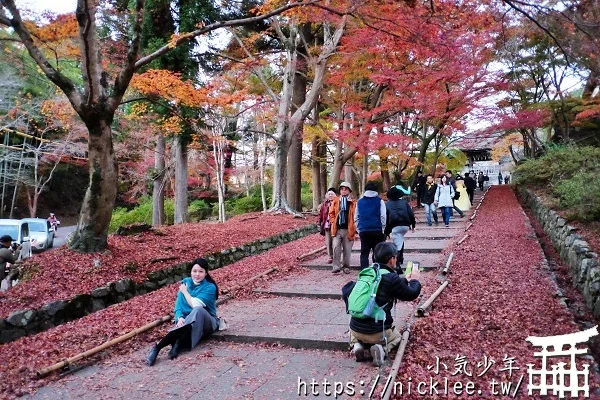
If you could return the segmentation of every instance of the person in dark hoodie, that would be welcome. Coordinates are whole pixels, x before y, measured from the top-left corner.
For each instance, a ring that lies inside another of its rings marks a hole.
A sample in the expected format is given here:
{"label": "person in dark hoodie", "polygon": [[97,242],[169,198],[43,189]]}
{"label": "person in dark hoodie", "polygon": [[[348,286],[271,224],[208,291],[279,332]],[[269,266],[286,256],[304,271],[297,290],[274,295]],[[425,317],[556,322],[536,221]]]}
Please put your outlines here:
{"label": "person in dark hoodie", "polygon": [[[386,354],[401,343],[401,334],[394,325],[394,321],[391,314],[391,310],[396,300],[409,301],[415,300],[420,295],[421,285],[418,280],[408,280],[394,272],[398,251],[397,247],[393,243],[383,242],[375,246],[374,257],[382,273],[381,281],[377,289],[375,301],[379,307],[382,307],[385,313],[385,320],[378,322],[371,318],[358,318],[352,317],[350,321],[350,345],[357,361],[366,361],[372,357],[373,366],[383,366]],[[355,283],[351,282],[342,287],[343,300],[348,304],[348,299]],[[370,349],[364,348],[370,346]]]}
{"label": "person in dark hoodie", "polygon": [[379,196],[375,182],[368,182],[365,186],[365,191],[362,198],[358,200],[356,210],[354,216],[354,220],[361,243],[361,247],[360,260],[361,268],[365,268],[369,266],[369,255],[378,243],[385,241],[384,232],[386,228],[386,221],[387,215],[385,202]]}
{"label": "person in dark hoodie", "polygon": [[476,182],[470,175],[470,173],[465,173],[464,185],[465,185],[467,193],[469,197],[470,203],[473,204],[474,194],[475,191],[477,187],[477,183]]}
{"label": "person in dark hoodie", "polygon": [[427,175],[426,179],[425,188],[422,196],[419,200],[425,209],[425,213],[427,221],[428,226],[432,226],[432,215],[436,225],[438,225],[438,218],[436,210],[435,201],[435,194],[437,189],[437,185],[434,181],[433,175]]}
{"label": "person in dark hoodie", "polygon": [[387,220],[385,233],[387,237],[391,232],[392,240],[398,249],[397,260],[397,269],[400,274],[402,270],[404,246],[404,236],[411,228],[413,233],[416,225],[415,216],[408,202],[402,198],[401,193],[396,187],[392,187],[387,191],[388,201],[386,204],[387,214]]}

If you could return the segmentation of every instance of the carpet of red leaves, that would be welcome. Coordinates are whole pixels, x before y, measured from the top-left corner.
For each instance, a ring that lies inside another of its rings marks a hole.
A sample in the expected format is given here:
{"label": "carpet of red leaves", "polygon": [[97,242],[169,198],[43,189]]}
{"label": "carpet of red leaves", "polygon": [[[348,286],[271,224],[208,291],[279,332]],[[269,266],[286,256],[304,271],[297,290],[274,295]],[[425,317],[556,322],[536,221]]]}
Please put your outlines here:
{"label": "carpet of red leaves", "polygon": [[[468,239],[454,250],[455,255],[451,267],[450,284],[435,302],[434,308],[429,317],[416,321],[412,328],[411,336],[397,381],[403,383],[405,392],[409,381],[413,382],[412,395],[403,394],[402,398],[424,398],[416,393],[417,382],[439,381],[439,395],[427,394],[427,398],[458,398],[451,390],[447,395],[442,394],[444,379],[448,378],[450,390],[456,381],[464,385],[469,381],[475,384],[475,398],[498,398],[492,394],[491,381],[512,383],[511,396],[519,380],[524,377],[515,398],[531,398],[527,394],[528,375],[526,364],[533,363],[540,369],[540,359],[533,356],[534,351],[540,350],[524,340],[529,336],[546,336],[566,334],[580,331],[568,309],[555,298],[555,287],[547,270],[543,268],[544,255],[536,238],[535,233],[510,187],[498,186],[490,189],[476,217]],[[591,365],[590,380],[591,398],[600,398],[597,391],[600,381],[597,365],[591,359],[585,359]],[[512,370],[512,378],[507,370],[500,370],[510,365],[511,357],[517,370]],[[462,365],[471,376],[459,369]],[[440,367],[436,375],[436,364]],[[553,357],[551,364],[557,361]],[[400,398],[398,391],[395,398]]]}
{"label": "carpet of red leaves", "polygon": [[[24,266],[26,271],[32,271],[33,279],[21,283],[10,290],[0,294],[0,317],[5,318],[13,311],[31,308],[38,308],[53,301],[69,299],[78,294],[87,293],[108,283],[128,278],[140,283],[146,280],[148,273],[187,261],[214,252],[237,246],[316,222],[315,218],[300,219],[287,215],[277,215],[253,213],[234,217],[223,224],[205,223],[193,223],[161,227],[160,234],[148,232],[133,236],[123,236],[111,235],[108,239],[108,251],[101,253],[82,254],[69,250],[64,247],[33,256]],[[152,262],[152,260],[164,257],[177,257],[167,261]],[[100,260],[100,267],[94,267],[94,259]]]}
{"label": "carpet of red leaves", "polygon": [[[176,283],[150,293],[137,297],[35,335],[21,338],[11,343],[0,345],[0,398],[12,398],[33,392],[37,388],[58,377],[57,372],[43,379],[36,379],[35,374],[38,370],[92,348],[151,322],[173,311],[174,303],[179,284]],[[277,247],[257,256],[253,256],[216,270],[211,274],[221,290],[235,286],[273,267],[279,270],[262,279],[273,279],[297,267],[296,257],[318,247],[322,247],[323,240],[320,235],[316,234]],[[150,343],[165,334],[170,328],[170,324],[163,325],[100,353],[102,357],[120,353],[125,354],[141,347],[150,347]],[[262,281],[259,280],[233,294],[237,297],[251,296],[252,289]]]}

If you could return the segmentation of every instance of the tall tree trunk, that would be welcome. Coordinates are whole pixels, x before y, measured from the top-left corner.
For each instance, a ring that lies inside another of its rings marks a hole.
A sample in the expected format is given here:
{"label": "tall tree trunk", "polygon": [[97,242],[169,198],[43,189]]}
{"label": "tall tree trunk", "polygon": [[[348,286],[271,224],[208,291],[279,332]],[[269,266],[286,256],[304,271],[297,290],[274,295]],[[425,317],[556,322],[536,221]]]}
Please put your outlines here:
{"label": "tall tree trunk", "polygon": [[339,140],[336,141],[336,145],[334,153],[334,157],[332,169],[329,181],[329,187],[337,187],[340,182],[340,178],[342,169],[344,164],[342,157],[343,157],[343,142]]}
{"label": "tall tree trunk", "polygon": [[187,222],[188,196],[187,180],[188,176],[188,167],[187,146],[181,136],[176,136],[173,143],[175,150],[175,209],[174,224],[181,224]]}
{"label": "tall tree trunk", "polygon": [[386,191],[391,187],[391,181],[389,171],[389,159],[387,156],[383,156],[380,151],[379,158],[380,156],[380,166],[381,176],[383,184],[383,190]]}
{"label": "tall tree trunk", "polygon": [[156,137],[155,155],[154,170],[155,175],[153,181],[153,209],[152,226],[158,226],[163,225],[165,220],[164,215],[164,189],[165,183],[164,179],[165,175],[165,139],[161,132]]}
{"label": "tall tree trunk", "polygon": [[328,188],[327,183],[327,145],[325,139],[319,147],[319,154],[321,162],[320,163],[320,188],[321,190],[319,196],[322,199],[324,199]]}
{"label": "tall tree trunk", "polygon": [[363,158],[362,173],[362,186],[363,190],[367,183],[368,179],[369,172],[368,161],[368,153],[365,153]]}
{"label": "tall tree trunk", "polygon": [[[294,210],[290,207],[286,197],[287,191],[287,171],[286,167],[287,157],[292,135],[304,121],[316,105],[322,89],[328,60],[336,49],[345,27],[348,17],[343,15],[333,35],[329,35],[327,26],[324,44],[321,53],[315,57],[312,85],[303,103],[297,105],[297,109],[290,117],[291,95],[291,81],[296,72],[297,64],[297,48],[299,37],[291,23],[290,36],[288,40],[287,62],[284,74],[284,83],[278,111],[278,119],[276,127],[276,137],[277,142],[275,158],[275,174],[274,178],[272,211],[281,210],[296,214]],[[281,29],[277,32],[282,36]]]}
{"label": "tall tree trunk", "polygon": [[283,135],[278,141],[275,151],[275,159],[273,183],[272,206],[273,209],[284,209],[288,211],[292,211],[288,203],[285,195],[287,186],[287,165],[289,142],[287,135]]}
{"label": "tall tree trunk", "polygon": [[[354,192],[356,193],[358,189],[355,180],[353,166],[354,160],[354,156],[353,156],[347,160],[344,165],[344,181],[348,182],[350,183],[352,187]],[[346,151],[347,153],[347,148]]]}
{"label": "tall tree trunk", "polygon": [[322,189],[321,188],[321,160],[319,152],[321,143],[321,139],[317,137],[312,139],[311,148],[311,166],[312,176],[313,208],[312,206],[313,211],[318,209],[319,204],[324,200],[321,196]]}
{"label": "tall tree trunk", "polygon": [[[287,199],[290,206],[293,210],[301,211],[302,207],[301,200],[301,174],[302,152],[304,118],[297,123],[294,133],[292,131],[290,147],[288,155],[287,184]],[[291,113],[294,114],[301,104],[305,103],[307,83],[306,75],[308,68],[305,58],[297,62],[297,70],[294,79],[292,96]]]}
{"label": "tall tree trunk", "polygon": [[96,252],[104,250],[107,245],[107,234],[113,211],[117,193],[118,165],[115,156],[112,141],[110,122],[95,115],[85,122],[89,132],[88,145],[89,185],[84,196],[77,228],[69,247],[79,252]]}

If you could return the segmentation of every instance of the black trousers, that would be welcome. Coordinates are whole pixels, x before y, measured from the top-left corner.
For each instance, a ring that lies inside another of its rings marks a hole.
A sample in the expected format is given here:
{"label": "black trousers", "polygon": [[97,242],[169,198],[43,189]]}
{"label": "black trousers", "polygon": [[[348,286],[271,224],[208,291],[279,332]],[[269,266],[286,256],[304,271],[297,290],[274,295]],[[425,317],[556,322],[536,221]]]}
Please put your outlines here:
{"label": "black trousers", "polygon": [[190,347],[192,326],[190,325],[185,325],[184,327],[177,329],[168,332],[166,336],[160,340],[157,344],[158,349],[161,349],[169,345],[174,345],[178,340],[181,347],[187,349]]}
{"label": "black trousers", "polygon": [[470,203],[473,204],[474,194],[474,189],[466,189],[468,195],[470,200]]}
{"label": "black trousers", "polygon": [[385,235],[380,231],[373,231],[371,232],[360,232],[359,235],[361,243],[360,264],[363,269],[369,267],[369,254],[375,247],[379,243],[385,241]]}

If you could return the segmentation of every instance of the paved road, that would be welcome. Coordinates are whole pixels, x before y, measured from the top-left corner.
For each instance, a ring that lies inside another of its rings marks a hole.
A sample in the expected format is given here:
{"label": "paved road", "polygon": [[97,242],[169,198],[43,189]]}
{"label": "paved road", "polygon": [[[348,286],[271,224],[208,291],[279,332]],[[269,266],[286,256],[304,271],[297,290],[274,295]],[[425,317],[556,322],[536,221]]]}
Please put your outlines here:
{"label": "paved road", "polygon": [[57,236],[55,236],[54,243],[54,248],[57,248],[65,244],[67,238],[69,234],[75,231],[76,227],[76,225],[72,225],[74,226],[60,226],[57,232]]}

